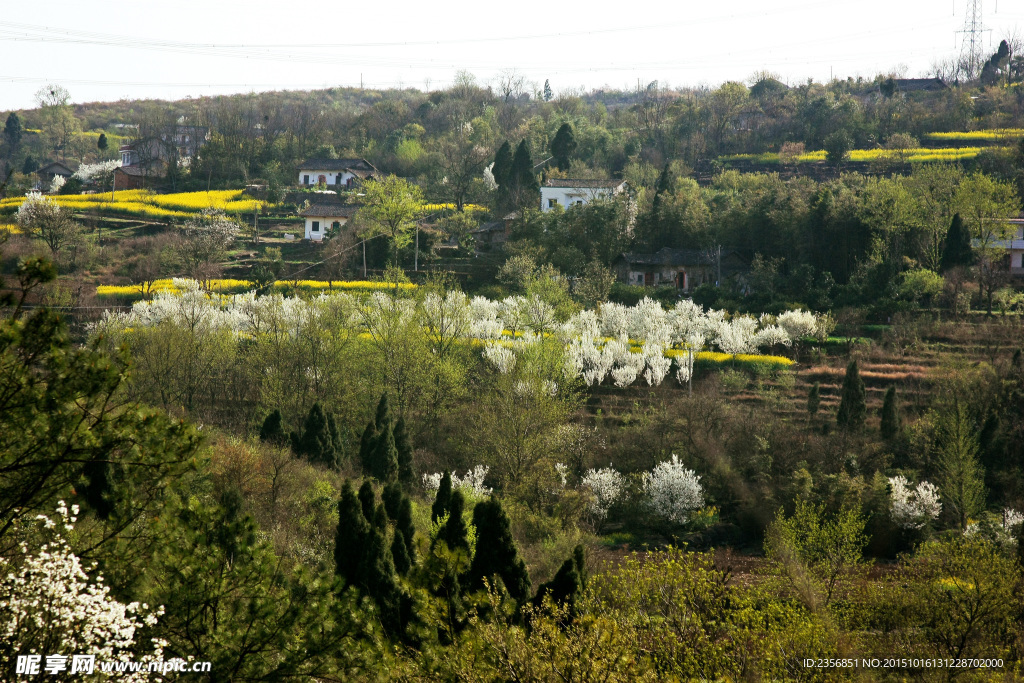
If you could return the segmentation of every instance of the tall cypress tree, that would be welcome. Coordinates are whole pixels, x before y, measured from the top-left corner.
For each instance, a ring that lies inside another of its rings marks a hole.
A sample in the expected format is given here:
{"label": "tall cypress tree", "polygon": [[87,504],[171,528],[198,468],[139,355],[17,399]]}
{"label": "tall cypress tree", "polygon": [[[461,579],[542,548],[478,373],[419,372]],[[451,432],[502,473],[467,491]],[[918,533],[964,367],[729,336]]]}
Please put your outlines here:
{"label": "tall cypress tree", "polygon": [[859,375],[857,361],[853,360],[848,365],[843,384],[840,404],[837,415],[837,424],[844,429],[855,430],[863,426],[866,414],[866,393],[865,386]]}
{"label": "tall cypress tree", "polygon": [[507,193],[511,177],[513,157],[511,146],[506,139],[497,151],[492,169],[492,174],[496,182],[499,187],[499,191],[503,190]]}
{"label": "tall cypress tree", "polygon": [[292,439],[296,452],[311,462],[335,467],[339,462],[334,438],[336,433],[332,434],[331,425],[320,404],[315,402],[307,417],[301,437],[293,434]]}
{"label": "tall cypress tree", "polygon": [[24,129],[20,118],[16,112],[11,112],[8,116],[5,123],[3,135],[4,135],[4,140],[8,145],[10,154],[13,155],[21,141]]}
{"label": "tall cypress tree", "polygon": [[398,451],[396,447],[393,432],[390,424],[386,424],[375,440],[374,447],[371,457],[371,475],[383,483],[388,483],[397,480],[399,470],[398,465]]}
{"label": "tall cypress tree", "polygon": [[458,549],[469,550],[468,535],[468,528],[464,519],[465,500],[461,491],[455,490],[450,497],[448,520],[438,533],[438,539],[443,540],[449,548],[453,550]]}
{"label": "tall cypress tree", "polygon": [[377,434],[374,420],[371,419],[368,423],[362,434],[360,442],[359,458],[361,466],[365,475],[369,475],[371,470],[372,456],[373,451]]}
{"label": "tall cypress tree", "polygon": [[881,412],[881,420],[880,429],[882,437],[886,440],[890,440],[897,436],[901,428],[901,423],[895,385],[890,385],[886,391]]}
{"label": "tall cypress tree", "polygon": [[281,410],[276,408],[264,421],[259,434],[260,441],[266,443],[271,443],[277,445],[282,445],[287,442],[287,437],[283,428]]}
{"label": "tall cypress tree", "polygon": [[432,506],[431,515],[432,523],[437,523],[439,519],[449,512],[452,493],[452,482],[450,472],[446,470],[443,475]]}
{"label": "tall cypress tree", "polygon": [[511,190],[510,199],[516,207],[533,206],[539,202],[539,185],[533,169],[533,163],[527,142],[524,138],[520,143],[513,158],[510,182]]}
{"label": "tall cypress tree", "polygon": [[401,486],[396,482],[391,482],[386,485],[383,490],[381,496],[388,518],[392,520],[397,520],[404,495]]}
{"label": "tall cypress tree", "polygon": [[404,535],[401,529],[396,528],[394,532],[390,550],[397,573],[403,576],[407,575],[411,568],[412,562],[408,552],[408,546],[404,539]]}
{"label": "tall cypress tree", "polygon": [[970,266],[973,262],[973,253],[969,231],[964,225],[960,214],[956,213],[953,217],[946,236],[944,247],[940,262],[940,271],[946,271],[958,267]]}
{"label": "tall cypress tree", "polygon": [[382,432],[385,426],[391,427],[391,412],[387,392],[384,392],[379,400],[376,410],[374,421],[376,430],[378,433]]}
{"label": "tall cypress tree", "polygon": [[373,523],[376,510],[376,497],[373,486],[369,480],[364,480],[358,492],[358,499],[360,503],[363,514],[367,521]]}
{"label": "tall cypress tree", "polygon": [[566,121],[557,131],[550,145],[550,150],[560,171],[569,169],[572,155],[576,152],[577,145],[571,125]]}
{"label": "tall cypress tree", "polygon": [[100,151],[105,151],[108,147],[109,143],[107,138],[105,134],[101,132],[98,138],[97,142],[97,146]]}
{"label": "tall cypress tree", "polygon": [[338,505],[339,519],[336,534],[335,555],[336,573],[344,579],[346,586],[360,583],[358,574],[370,529],[369,523],[364,514],[361,502],[353,489],[350,481],[346,480],[343,485],[342,494]]}
{"label": "tall cypress tree", "polygon": [[393,433],[397,452],[398,478],[403,484],[410,486],[415,483],[415,471],[413,465],[413,446],[405,422],[404,417],[399,417],[395,425]]}
{"label": "tall cypress tree", "polygon": [[475,553],[466,578],[468,588],[478,589],[483,587],[485,578],[489,579],[496,575],[500,577],[510,596],[522,605],[529,597],[530,589],[530,579],[524,562],[519,556],[515,542],[512,536],[509,519],[498,500],[492,499],[477,503],[473,512],[473,522],[476,529],[477,539]]}

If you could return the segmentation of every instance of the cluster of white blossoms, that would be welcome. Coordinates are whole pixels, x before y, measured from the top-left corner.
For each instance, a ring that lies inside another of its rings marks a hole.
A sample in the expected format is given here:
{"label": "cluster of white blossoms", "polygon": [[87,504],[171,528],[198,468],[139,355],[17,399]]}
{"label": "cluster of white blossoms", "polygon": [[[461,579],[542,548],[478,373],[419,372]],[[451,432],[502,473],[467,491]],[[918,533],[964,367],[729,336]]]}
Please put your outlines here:
{"label": "cluster of white blossoms", "polygon": [[[591,514],[599,520],[604,520],[613,504],[620,498],[625,486],[625,477],[611,467],[600,469],[591,469],[582,477],[581,486],[589,491],[592,496],[588,506]],[[563,487],[565,481],[563,476]]]}
{"label": "cluster of white blossoms", "polygon": [[891,490],[891,505],[890,512],[893,522],[901,528],[911,530],[921,529],[928,523],[938,517],[942,507],[937,487],[924,480],[912,489],[907,479],[902,476],[889,478]]}
{"label": "cluster of white blossoms", "polygon": [[[466,494],[475,498],[485,498],[492,493],[492,489],[483,484],[489,470],[488,466],[478,465],[472,469],[467,471],[466,475],[460,478],[456,472],[451,472],[452,490],[460,489]],[[439,488],[443,477],[442,473],[424,474],[422,476],[423,488],[433,497]]]}
{"label": "cluster of white blossoms", "polygon": [[1017,527],[1024,523],[1024,515],[1016,510],[1011,508],[1005,508],[1002,515],[1002,526],[1003,530],[1011,539],[1016,540],[1018,531]]}
{"label": "cluster of white blossoms", "polygon": [[122,163],[121,159],[117,159],[91,164],[81,164],[73,176],[84,183],[94,179],[103,180],[115,171],[114,170],[121,167]]}
{"label": "cluster of white blossoms", "polygon": [[[62,533],[72,529],[78,512],[77,505],[69,511],[61,500],[57,509],[59,522],[41,514],[37,518],[40,533],[50,539],[33,550],[24,542],[20,547],[23,558],[19,568],[12,570],[10,559],[0,558],[0,572],[4,572],[0,587],[0,638],[14,654],[90,654],[103,661],[161,661],[166,641],[152,639],[153,651],[143,656],[137,655],[136,632],[145,625],[154,626],[163,608],[151,610],[144,604],[123,604],[112,598],[100,575],[89,580],[80,560],[71,550]],[[124,681],[149,681],[146,673],[128,674]],[[14,662],[2,662],[5,671],[14,671]]]}
{"label": "cluster of white blossoms", "polygon": [[648,509],[655,515],[673,523],[681,524],[687,522],[692,511],[702,508],[704,504],[703,491],[699,482],[700,477],[680,463],[677,457],[674,453],[671,460],[660,463],[650,473],[644,473],[643,484]]}
{"label": "cluster of white blossoms", "polygon": [[516,369],[516,357],[543,338],[553,338],[565,346],[565,373],[594,386],[607,380],[622,388],[641,380],[651,386],[660,385],[676,364],[676,377],[682,384],[691,381],[696,356],[707,346],[729,354],[754,353],[763,348],[786,347],[811,334],[821,335],[828,319],[803,310],[788,311],[776,317],[727,316],[724,310],[707,310],[687,299],[668,309],[647,297],[633,307],[607,302],[595,310],[584,310],[559,323],[554,308],[538,297],[511,296],[501,300],[465,296],[462,292],[429,293],[420,302],[381,291],[362,297],[349,293],[325,293],[309,299],[272,295],[257,297],[254,292],[231,296],[208,296],[194,280],[174,279],[175,291],[157,291],[152,301],[137,302],[128,313],[107,313],[94,328],[109,335],[128,329],[154,325],[166,320],[191,328],[231,330],[241,335],[278,334],[299,335],[306,324],[370,334],[374,340],[406,325],[419,324],[441,345],[456,340],[482,340],[484,359],[502,374]]}

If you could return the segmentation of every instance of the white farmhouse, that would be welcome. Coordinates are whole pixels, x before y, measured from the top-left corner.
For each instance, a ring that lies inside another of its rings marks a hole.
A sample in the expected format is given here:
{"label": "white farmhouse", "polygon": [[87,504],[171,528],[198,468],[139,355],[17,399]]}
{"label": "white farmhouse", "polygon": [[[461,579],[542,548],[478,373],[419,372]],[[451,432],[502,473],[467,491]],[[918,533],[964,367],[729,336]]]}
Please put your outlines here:
{"label": "white farmhouse", "polygon": [[[1024,216],[1004,221],[1012,227],[1014,231],[1010,239],[991,241],[991,246],[1005,249],[1011,276],[1024,277]],[[977,248],[981,242],[977,239],[973,239],[971,244]]]}
{"label": "white farmhouse", "polygon": [[330,159],[314,158],[305,161],[299,165],[298,184],[304,186],[311,186],[321,184],[335,188],[342,187],[351,187],[361,181],[379,176],[377,169],[364,159]]}
{"label": "white farmhouse", "polygon": [[547,179],[541,188],[541,210],[547,212],[558,206],[567,209],[574,205],[582,206],[595,200],[609,198],[626,190],[626,181],[618,180],[586,179]]}
{"label": "white farmhouse", "polygon": [[328,231],[339,231],[354,214],[359,207],[334,203],[314,203],[302,209],[297,213],[305,219],[305,227],[304,238],[316,242],[322,241]]}

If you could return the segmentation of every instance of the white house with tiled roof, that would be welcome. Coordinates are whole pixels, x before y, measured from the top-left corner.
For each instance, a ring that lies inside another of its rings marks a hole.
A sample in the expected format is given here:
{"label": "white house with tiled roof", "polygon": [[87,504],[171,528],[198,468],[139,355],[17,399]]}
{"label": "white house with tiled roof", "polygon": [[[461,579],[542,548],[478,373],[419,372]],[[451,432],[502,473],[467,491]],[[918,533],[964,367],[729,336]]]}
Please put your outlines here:
{"label": "white house with tiled roof", "polygon": [[336,203],[316,203],[306,206],[297,213],[304,218],[305,224],[304,238],[316,242],[322,241],[329,231],[337,233],[355,213],[358,207]]}
{"label": "white house with tiled roof", "polygon": [[598,199],[610,198],[626,190],[626,182],[621,180],[591,179],[547,179],[541,187],[541,210],[547,212],[558,206],[567,209],[575,205],[582,206]]}
{"label": "white house with tiled roof", "polygon": [[305,161],[299,165],[298,183],[303,186],[310,186],[322,184],[333,187],[351,187],[359,181],[373,178],[379,175],[377,169],[365,159],[332,159],[314,158]]}

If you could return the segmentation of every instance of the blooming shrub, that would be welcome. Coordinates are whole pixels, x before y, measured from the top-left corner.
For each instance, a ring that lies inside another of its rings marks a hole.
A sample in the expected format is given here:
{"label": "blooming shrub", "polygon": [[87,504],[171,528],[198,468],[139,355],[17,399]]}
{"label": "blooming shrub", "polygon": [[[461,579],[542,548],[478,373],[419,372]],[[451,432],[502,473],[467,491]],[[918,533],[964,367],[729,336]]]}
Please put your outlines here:
{"label": "blooming shrub", "polygon": [[891,516],[895,524],[901,528],[911,530],[923,528],[927,523],[937,518],[941,511],[941,504],[937,486],[923,480],[916,488],[911,489],[906,478],[902,476],[889,478],[891,489]]}
{"label": "blooming shrub", "polygon": [[652,472],[644,473],[643,486],[646,497],[646,505],[653,514],[674,524],[682,524],[688,521],[690,513],[703,507],[704,503],[702,487],[699,482],[700,477],[680,463],[675,453],[670,460],[658,464]]}
{"label": "blooming shrub", "polygon": [[[456,472],[451,472],[452,489],[460,489],[466,494],[475,498],[485,498],[492,493],[492,489],[484,485],[484,481],[489,471],[487,466],[479,465],[468,471],[464,477],[459,477]],[[423,487],[429,495],[435,496],[444,474],[440,473],[427,474],[423,473],[422,478]]]}
{"label": "blooming shrub", "polygon": [[[70,511],[61,500],[57,509],[58,521],[41,514],[36,518],[37,532],[47,540],[35,549],[24,542],[19,546],[23,557],[20,567],[13,567],[10,559],[0,557],[0,569],[5,575],[0,584],[0,669],[13,673],[17,654],[95,654],[97,661],[150,661],[162,659],[165,641],[154,639],[152,653],[139,656],[136,634],[141,627],[155,625],[162,608],[154,610],[138,603],[123,604],[112,598],[100,575],[90,580],[80,560],[71,550],[63,534],[73,529],[79,507],[73,505]],[[126,681],[148,681],[148,673],[126,674]]]}

